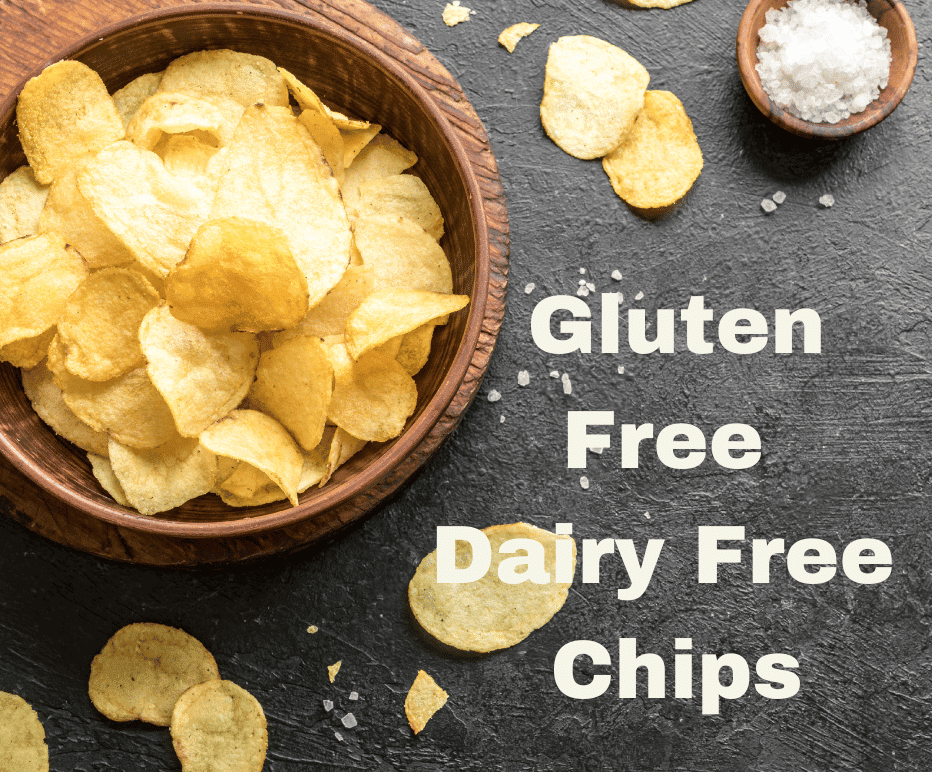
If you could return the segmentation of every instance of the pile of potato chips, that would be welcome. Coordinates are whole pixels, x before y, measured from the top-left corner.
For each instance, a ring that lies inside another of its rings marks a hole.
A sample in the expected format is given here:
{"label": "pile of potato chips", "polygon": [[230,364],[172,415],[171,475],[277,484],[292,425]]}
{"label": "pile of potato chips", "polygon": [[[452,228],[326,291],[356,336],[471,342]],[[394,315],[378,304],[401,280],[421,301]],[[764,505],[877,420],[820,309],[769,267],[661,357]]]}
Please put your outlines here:
{"label": "pile of potato chips", "polygon": [[589,36],[564,36],[550,46],[540,113],[543,127],[554,142],[567,153],[581,159],[600,158],[615,192],[633,208],[647,212],[668,208],[684,197],[701,172],[703,159],[692,125],[681,102],[669,91],[647,91],[649,75],[646,69],[626,52],[602,40]]}
{"label": "pile of potato chips", "polygon": [[368,441],[383,442],[400,435],[418,400],[413,377],[427,362],[434,328],[468,303],[468,297],[454,294],[450,264],[439,242],[445,229],[439,208],[421,179],[406,172],[418,158],[370,122],[351,119],[327,107],[307,86],[263,57],[226,50],[195,52],[173,61],[163,73],[145,74],[110,96],[98,74],[76,61],[59,61],[26,84],[16,109],[21,141],[29,163],[0,182],[0,357],[23,369],[23,386],[36,411],[58,434],[87,451],[97,479],[118,502],[146,514],[163,512],[210,491],[232,506],[253,506],[286,499],[297,505],[299,493],[326,480]]}

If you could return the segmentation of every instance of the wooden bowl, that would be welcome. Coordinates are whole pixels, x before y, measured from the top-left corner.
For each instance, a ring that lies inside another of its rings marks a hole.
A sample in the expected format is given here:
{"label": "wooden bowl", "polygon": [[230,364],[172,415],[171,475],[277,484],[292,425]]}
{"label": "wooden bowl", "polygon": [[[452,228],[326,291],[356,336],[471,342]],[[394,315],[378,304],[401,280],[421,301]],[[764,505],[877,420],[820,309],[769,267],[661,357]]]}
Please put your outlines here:
{"label": "wooden bowl", "polygon": [[918,46],[913,24],[901,0],[868,0],[867,9],[887,31],[891,46],[892,60],[888,84],[876,99],[863,111],[835,124],[808,122],[793,115],[771,102],[762,85],[756,69],[760,30],[765,24],[765,14],[769,10],[786,6],[790,0],[751,0],[742,16],[737,33],[737,59],[740,76],[748,94],[760,111],[777,125],[800,136],[833,140],[851,136],[878,124],[896,108],[910,87],[917,66]]}
{"label": "wooden bowl", "polygon": [[[203,496],[160,516],[148,517],[116,504],[103,492],[92,475],[85,453],[62,440],[40,421],[23,393],[18,370],[5,363],[0,369],[0,451],[24,474],[65,503],[112,525],[162,536],[188,539],[239,537],[280,530],[335,508],[345,507],[329,532],[360,514],[345,512],[348,501],[363,500],[369,509],[380,501],[371,491],[392,491],[430,456],[419,445],[427,434],[450,433],[479,384],[489,357],[476,355],[480,334],[489,354],[500,322],[501,302],[488,303],[495,319],[487,318],[490,272],[489,234],[480,186],[460,140],[436,102],[407,70],[359,37],[323,19],[249,5],[207,4],[156,11],[104,28],[51,58],[46,64],[66,58],[80,60],[98,72],[112,92],[143,73],[162,70],[173,58],[200,49],[227,48],[263,55],[307,82],[323,98],[349,114],[379,122],[386,132],[419,155],[415,170],[430,188],[444,215],[447,231],[442,243],[452,265],[454,292],[471,296],[468,308],[437,329],[429,362],[417,377],[418,405],[401,436],[389,443],[370,444],[336,472],[327,486],[305,492],[296,508],[285,502],[245,509],[229,508],[213,495]],[[4,177],[25,161],[17,135],[14,106],[22,84],[0,104],[0,177]],[[463,381],[472,385],[463,401]],[[417,42],[408,36],[405,45],[417,48]]]}

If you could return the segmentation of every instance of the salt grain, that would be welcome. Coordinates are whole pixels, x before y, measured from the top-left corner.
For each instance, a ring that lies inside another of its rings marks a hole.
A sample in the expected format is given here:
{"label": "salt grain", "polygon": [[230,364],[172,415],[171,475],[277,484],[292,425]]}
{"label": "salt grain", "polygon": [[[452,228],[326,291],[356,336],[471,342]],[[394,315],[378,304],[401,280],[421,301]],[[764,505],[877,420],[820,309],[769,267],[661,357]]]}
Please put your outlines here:
{"label": "salt grain", "polygon": [[588,490],[590,484],[587,476],[581,476],[579,481],[581,486],[584,490]]}
{"label": "salt grain", "polygon": [[582,267],[579,268],[579,273],[582,274],[586,274],[586,269]]}
{"label": "salt grain", "polygon": [[791,0],[784,8],[767,10],[766,23],[760,30],[757,70],[764,88],[771,100],[804,120],[834,124],[864,110],[887,85],[892,57],[887,32],[869,13],[864,2],[855,3],[844,0]]}
{"label": "salt grain", "polygon": [[585,286],[580,286],[577,291],[576,295],[584,297],[589,295],[589,289]]}
{"label": "salt grain", "polygon": [[334,735],[337,740],[342,742],[343,741],[343,737],[341,733],[337,731],[334,731]]}
{"label": "salt grain", "polygon": [[500,392],[494,389],[492,389],[488,394],[487,398],[489,402],[496,402],[500,400],[502,396]]}
{"label": "salt grain", "polygon": [[578,285],[581,286],[585,286],[586,284],[586,280],[584,279],[579,279],[578,281]]}
{"label": "salt grain", "polygon": [[773,201],[777,204],[782,204],[786,200],[786,196],[785,192],[781,191],[776,191],[772,197]]}
{"label": "salt grain", "polygon": [[642,300],[644,297],[644,293],[640,290],[635,297],[635,300],[638,301]]}
{"label": "salt grain", "polygon": [[505,417],[506,416],[502,415],[500,417],[500,423],[504,423],[505,421]]}
{"label": "salt grain", "polygon": [[358,700],[359,696],[358,692],[354,691],[352,691],[349,695],[349,700],[354,701]]}
{"label": "salt grain", "polygon": [[770,199],[763,199],[761,202],[761,208],[768,214],[773,212],[777,209],[777,205]]}
{"label": "salt grain", "polygon": [[572,394],[572,386],[568,374],[564,373],[561,378],[563,389],[564,394],[568,395]]}
{"label": "salt grain", "polygon": [[819,199],[819,204],[825,208],[829,208],[833,206],[835,202],[833,195],[829,194],[823,194]]}
{"label": "salt grain", "polygon": [[591,292],[595,292],[596,288],[594,283],[590,282],[586,282],[585,285],[589,290]]}
{"label": "salt grain", "polygon": [[625,372],[625,366],[619,365],[617,368],[617,373],[623,375]]}
{"label": "salt grain", "polygon": [[357,726],[357,721],[353,713],[348,713],[343,716],[341,720],[343,724],[346,728],[353,728]]}
{"label": "salt grain", "polygon": [[617,270],[613,270],[611,274],[611,278],[616,281],[621,281],[623,277],[621,271],[616,269]]}
{"label": "salt grain", "polygon": [[529,371],[523,370],[519,371],[517,377],[518,385],[523,387],[529,384],[530,380]]}
{"label": "salt grain", "polygon": [[559,372],[555,370],[551,371],[550,370],[549,376],[554,379],[559,378]]}
{"label": "salt grain", "polygon": [[334,703],[330,700],[325,699],[324,701],[323,699],[323,706],[326,712],[328,712],[332,710],[334,706]]}
{"label": "salt grain", "polygon": [[535,283],[531,282],[531,283],[526,284],[524,290],[525,294],[531,294],[535,288],[536,287]]}

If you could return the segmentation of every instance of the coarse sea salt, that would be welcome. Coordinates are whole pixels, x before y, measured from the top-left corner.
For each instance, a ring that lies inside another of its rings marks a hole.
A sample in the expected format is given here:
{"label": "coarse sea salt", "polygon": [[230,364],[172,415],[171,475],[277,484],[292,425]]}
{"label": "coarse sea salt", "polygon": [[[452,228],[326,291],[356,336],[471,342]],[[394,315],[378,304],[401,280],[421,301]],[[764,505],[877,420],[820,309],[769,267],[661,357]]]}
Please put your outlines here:
{"label": "coarse sea salt", "polygon": [[765,24],[760,31],[757,71],[764,89],[771,100],[806,121],[834,124],[866,109],[887,85],[892,55],[886,29],[880,26],[867,10],[865,2],[850,2],[846,0],[791,0],[784,8],[767,11]]}

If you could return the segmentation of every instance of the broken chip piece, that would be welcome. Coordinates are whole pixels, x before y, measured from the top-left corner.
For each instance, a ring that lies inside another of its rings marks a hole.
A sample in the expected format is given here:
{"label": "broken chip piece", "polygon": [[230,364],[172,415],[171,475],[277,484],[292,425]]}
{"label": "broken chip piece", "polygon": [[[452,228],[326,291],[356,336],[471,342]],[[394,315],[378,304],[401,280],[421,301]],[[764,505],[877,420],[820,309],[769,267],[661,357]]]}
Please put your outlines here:
{"label": "broken chip piece", "polygon": [[404,706],[409,725],[415,734],[420,733],[434,714],[446,704],[449,695],[446,691],[439,687],[432,677],[423,670],[419,670],[416,678],[406,696]]}
{"label": "broken chip piece", "polygon": [[499,44],[505,47],[509,53],[513,53],[519,41],[534,32],[541,25],[524,22],[520,22],[512,25],[503,30],[498,37]]}
{"label": "broken chip piece", "polygon": [[49,772],[49,757],[45,731],[36,713],[28,703],[19,696],[0,691],[0,772]]}

